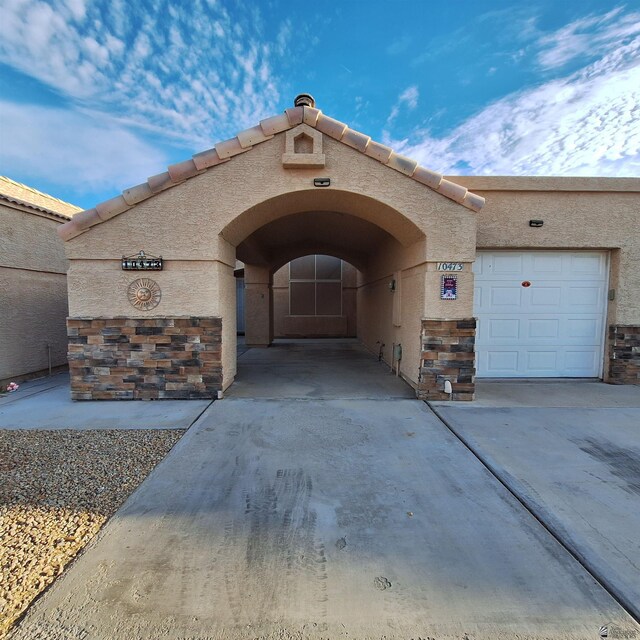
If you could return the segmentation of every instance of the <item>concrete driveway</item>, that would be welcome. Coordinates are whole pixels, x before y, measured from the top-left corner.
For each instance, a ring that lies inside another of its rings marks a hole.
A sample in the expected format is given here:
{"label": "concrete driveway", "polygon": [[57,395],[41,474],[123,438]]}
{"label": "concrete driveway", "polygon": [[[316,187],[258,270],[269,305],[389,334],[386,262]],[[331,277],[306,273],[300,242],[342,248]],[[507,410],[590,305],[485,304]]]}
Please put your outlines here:
{"label": "concrete driveway", "polygon": [[640,387],[610,385],[594,382],[503,382],[478,384],[479,401],[470,406],[430,403],[452,429],[486,464],[567,546],[636,617],[640,619]]}
{"label": "concrete driveway", "polygon": [[[282,385],[280,399],[276,379],[292,380],[283,352],[272,351],[280,366],[273,367],[268,398],[229,397],[210,406],[63,577],[34,605],[12,638],[18,639],[197,638],[234,639],[435,638],[439,640],[528,639],[596,639],[605,625],[611,637],[640,638],[640,628],[616,600],[422,402],[398,397],[395,385],[389,395],[371,399],[362,385],[341,385],[342,399],[317,400],[329,383],[313,378],[313,368],[299,382],[305,396],[290,398],[289,384]],[[379,388],[397,380],[371,356],[369,375],[377,371]],[[269,359],[268,350],[252,357]]]}

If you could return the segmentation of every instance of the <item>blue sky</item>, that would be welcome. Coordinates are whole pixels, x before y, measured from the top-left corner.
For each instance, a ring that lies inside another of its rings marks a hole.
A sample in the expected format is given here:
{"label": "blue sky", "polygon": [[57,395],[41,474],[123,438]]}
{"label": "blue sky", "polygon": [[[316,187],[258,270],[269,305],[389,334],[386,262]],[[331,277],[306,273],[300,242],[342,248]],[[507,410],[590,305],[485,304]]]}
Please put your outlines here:
{"label": "blue sky", "polygon": [[640,2],[581,0],[510,2],[471,0],[428,1],[236,2],[225,0],[3,0],[0,27],[0,173],[87,208],[248,127],[291,106],[296,93],[312,92],[320,110],[445,174],[640,176]]}

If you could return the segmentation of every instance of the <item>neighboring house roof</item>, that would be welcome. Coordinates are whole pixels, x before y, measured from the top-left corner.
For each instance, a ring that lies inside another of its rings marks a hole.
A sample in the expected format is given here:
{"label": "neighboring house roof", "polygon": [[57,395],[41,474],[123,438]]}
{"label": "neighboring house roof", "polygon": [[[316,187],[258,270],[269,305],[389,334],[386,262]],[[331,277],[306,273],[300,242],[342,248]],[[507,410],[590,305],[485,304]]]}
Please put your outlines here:
{"label": "neighboring house roof", "polygon": [[82,208],[61,200],[4,176],[0,176],[0,199],[4,200],[53,215],[67,221],[71,219],[74,214],[82,211]]}
{"label": "neighboring house roof", "polygon": [[58,233],[66,241],[82,233],[90,228],[126,211],[141,202],[161,192],[250,150],[254,146],[272,138],[277,134],[284,132],[304,123],[426,186],[445,197],[450,199],[473,211],[479,211],[485,203],[484,198],[445,178],[440,174],[418,165],[416,161],[396,153],[391,148],[374,141],[368,136],[350,128],[345,124],[325,115],[318,109],[308,106],[298,106],[284,110],[284,114],[267,118],[254,127],[238,133],[236,137],[215,144],[213,148],[195,155],[191,159],[169,166],[167,172],[150,177],[146,182],[127,189],[120,195],[99,204],[94,208],[75,215],[72,220],[59,228]]}

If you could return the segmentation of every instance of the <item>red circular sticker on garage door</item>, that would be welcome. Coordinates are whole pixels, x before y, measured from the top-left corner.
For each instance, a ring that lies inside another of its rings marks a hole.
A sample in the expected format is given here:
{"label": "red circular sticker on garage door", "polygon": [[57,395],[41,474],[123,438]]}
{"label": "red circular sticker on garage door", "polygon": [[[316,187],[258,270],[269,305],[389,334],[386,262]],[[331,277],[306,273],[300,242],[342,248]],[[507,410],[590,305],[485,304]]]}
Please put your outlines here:
{"label": "red circular sticker on garage door", "polygon": [[526,288],[531,286],[531,282],[529,281],[524,281],[520,284],[522,284],[522,286]]}

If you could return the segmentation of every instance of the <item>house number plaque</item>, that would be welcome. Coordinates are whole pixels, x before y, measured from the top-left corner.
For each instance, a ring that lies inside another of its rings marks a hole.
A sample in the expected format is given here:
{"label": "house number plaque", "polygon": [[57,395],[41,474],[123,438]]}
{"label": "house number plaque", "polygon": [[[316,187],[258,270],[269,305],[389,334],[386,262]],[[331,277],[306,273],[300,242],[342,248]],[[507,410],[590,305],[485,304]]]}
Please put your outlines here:
{"label": "house number plaque", "polygon": [[440,271],[454,272],[458,272],[463,270],[463,263],[455,262],[438,262],[437,265],[437,270]]}
{"label": "house number plaque", "polygon": [[149,271],[159,271],[163,270],[163,260],[161,256],[157,257],[145,254],[142,250],[138,253],[131,256],[122,256],[122,270]]}

